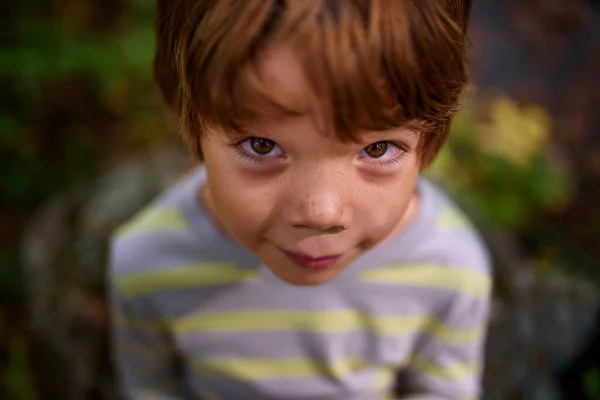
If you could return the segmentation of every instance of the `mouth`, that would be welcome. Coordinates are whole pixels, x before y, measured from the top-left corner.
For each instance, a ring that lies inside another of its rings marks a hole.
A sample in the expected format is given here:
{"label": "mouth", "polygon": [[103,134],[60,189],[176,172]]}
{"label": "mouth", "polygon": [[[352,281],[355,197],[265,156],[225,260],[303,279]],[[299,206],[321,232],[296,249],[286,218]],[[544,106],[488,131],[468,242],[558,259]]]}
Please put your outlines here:
{"label": "mouth", "polygon": [[343,255],[339,255],[320,257],[316,258],[303,254],[291,252],[281,249],[279,250],[293,263],[303,268],[313,270],[326,270],[334,267],[342,256]]}

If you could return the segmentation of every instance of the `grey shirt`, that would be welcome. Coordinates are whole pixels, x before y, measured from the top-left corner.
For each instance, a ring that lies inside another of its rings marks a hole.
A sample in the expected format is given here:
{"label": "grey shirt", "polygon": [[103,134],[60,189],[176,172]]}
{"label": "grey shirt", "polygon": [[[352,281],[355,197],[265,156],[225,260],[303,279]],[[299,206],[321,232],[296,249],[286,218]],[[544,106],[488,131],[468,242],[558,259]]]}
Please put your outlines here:
{"label": "grey shirt", "polygon": [[418,184],[422,207],[412,224],[397,238],[362,255],[341,274],[325,285],[312,287],[293,286],[278,279],[259,260],[219,231],[196,197],[205,179],[205,170],[201,167],[186,176],[115,233],[112,243],[110,277],[116,361],[127,399],[295,399],[368,400],[389,398],[399,372],[405,373],[407,390],[417,398],[438,399],[473,399],[479,397],[483,345],[490,298],[490,263],[483,243],[467,220],[438,188],[422,178]]}

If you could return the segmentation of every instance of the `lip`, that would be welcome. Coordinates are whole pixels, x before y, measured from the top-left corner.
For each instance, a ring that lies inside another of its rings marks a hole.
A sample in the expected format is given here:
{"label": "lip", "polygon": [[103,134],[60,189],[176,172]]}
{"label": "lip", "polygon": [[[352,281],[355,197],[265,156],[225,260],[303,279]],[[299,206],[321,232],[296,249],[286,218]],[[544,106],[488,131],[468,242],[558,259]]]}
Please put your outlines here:
{"label": "lip", "polygon": [[302,254],[291,252],[284,250],[280,249],[283,254],[293,263],[303,268],[313,270],[324,270],[329,269],[335,266],[341,257],[341,255],[330,256],[324,257],[315,258]]}

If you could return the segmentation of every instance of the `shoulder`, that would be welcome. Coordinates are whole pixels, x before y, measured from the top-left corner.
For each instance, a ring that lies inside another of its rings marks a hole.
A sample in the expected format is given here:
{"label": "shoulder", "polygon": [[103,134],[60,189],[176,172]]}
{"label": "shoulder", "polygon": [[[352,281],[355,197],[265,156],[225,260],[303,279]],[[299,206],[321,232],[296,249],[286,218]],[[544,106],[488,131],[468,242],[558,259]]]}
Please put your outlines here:
{"label": "shoulder", "polygon": [[425,210],[431,217],[428,225],[427,240],[422,242],[422,249],[423,257],[435,263],[451,267],[469,270],[482,275],[491,275],[491,261],[488,249],[479,231],[466,215],[440,188],[428,181],[424,181],[423,186],[429,198],[426,205],[430,210]]}
{"label": "shoulder", "polygon": [[194,197],[194,193],[202,182],[198,180],[197,172],[193,172],[175,184],[112,233],[109,248],[109,280],[111,285],[122,284],[136,280],[141,281],[150,279],[154,275],[160,275],[163,271],[198,260],[199,252],[195,252],[194,243],[201,241],[198,237],[202,235],[195,226],[194,215],[190,215],[190,204]]}
{"label": "shoulder", "polygon": [[424,199],[422,212],[427,216],[427,220],[420,231],[418,239],[413,247],[410,262],[421,266],[421,272],[426,275],[429,270],[430,280],[442,288],[451,289],[445,292],[453,296],[463,297],[485,301],[489,299],[492,283],[492,264],[488,250],[480,233],[472,222],[442,190],[431,182],[423,180],[421,184]]}
{"label": "shoulder", "polygon": [[241,282],[252,278],[252,273],[237,267],[252,261],[244,250],[231,240],[220,233],[208,215],[198,202],[198,194],[205,180],[204,170],[199,168],[181,180],[114,232],[110,245],[109,284],[112,290],[118,290],[122,296],[129,299],[152,297],[158,302],[169,301],[178,293],[193,291],[219,284]]}

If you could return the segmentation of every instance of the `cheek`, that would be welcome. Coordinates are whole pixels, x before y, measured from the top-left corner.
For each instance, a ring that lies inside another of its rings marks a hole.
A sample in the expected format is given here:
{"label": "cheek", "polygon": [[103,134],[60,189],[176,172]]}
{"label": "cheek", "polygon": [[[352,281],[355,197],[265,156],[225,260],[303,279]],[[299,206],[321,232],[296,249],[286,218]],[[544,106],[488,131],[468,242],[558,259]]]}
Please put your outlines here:
{"label": "cheek", "polygon": [[411,175],[398,179],[389,180],[383,184],[371,186],[368,190],[363,191],[363,197],[358,217],[360,221],[363,221],[368,228],[367,235],[375,237],[387,235],[398,223],[403,217],[413,196],[416,184],[416,177]]}
{"label": "cheek", "polygon": [[365,221],[374,233],[385,233],[390,227],[395,225],[402,216],[406,208],[406,202],[405,202],[392,194],[383,194],[376,197],[374,201],[366,205],[361,211],[361,220]]}
{"label": "cheek", "polygon": [[213,208],[217,219],[234,238],[244,244],[251,245],[261,233],[265,231],[271,223],[276,209],[276,203],[278,198],[277,185],[250,175],[239,169],[234,158],[223,145],[209,140],[203,140],[202,145],[205,152],[205,165],[208,177],[208,185]]}
{"label": "cheek", "polygon": [[274,214],[275,206],[278,197],[275,185],[264,185],[257,184],[240,172],[235,170],[217,167],[212,169],[207,165],[209,180],[209,186],[214,208],[217,213],[218,217],[230,233],[240,240],[248,242],[251,236],[267,229],[270,224]]}

